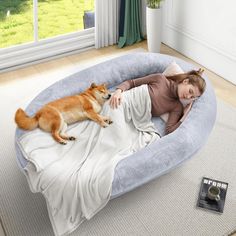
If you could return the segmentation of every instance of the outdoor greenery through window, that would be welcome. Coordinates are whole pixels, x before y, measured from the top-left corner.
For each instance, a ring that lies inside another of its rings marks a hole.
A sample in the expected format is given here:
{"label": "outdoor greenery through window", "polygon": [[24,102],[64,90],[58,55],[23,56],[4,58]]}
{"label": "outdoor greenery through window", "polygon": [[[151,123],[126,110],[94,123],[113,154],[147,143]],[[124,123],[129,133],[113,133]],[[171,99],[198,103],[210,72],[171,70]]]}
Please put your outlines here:
{"label": "outdoor greenery through window", "polygon": [[[94,0],[38,0],[38,40],[49,38],[56,36],[78,31],[83,30],[84,28],[83,16],[85,11],[94,11]],[[33,28],[34,30],[33,11],[33,0],[0,0],[0,48],[3,48],[20,44],[34,41],[34,35]]]}
{"label": "outdoor greenery through window", "polygon": [[34,36],[33,35],[33,17],[32,0],[0,0],[0,48],[11,46],[16,44],[29,42],[33,40]]}

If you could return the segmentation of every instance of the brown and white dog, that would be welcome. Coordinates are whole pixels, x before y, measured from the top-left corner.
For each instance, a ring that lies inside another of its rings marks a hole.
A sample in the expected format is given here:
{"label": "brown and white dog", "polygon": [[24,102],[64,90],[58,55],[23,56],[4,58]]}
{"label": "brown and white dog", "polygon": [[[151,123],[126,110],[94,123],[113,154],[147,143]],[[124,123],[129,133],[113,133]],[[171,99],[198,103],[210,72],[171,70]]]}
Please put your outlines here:
{"label": "brown and white dog", "polygon": [[59,99],[51,102],[42,107],[35,115],[34,117],[27,116],[25,112],[21,109],[17,109],[15,116],[15,121],[19,128],[27,130],[32,130],[38,127],[47,132],[51,132],[54,139],[61,144],[66,144],[66,140],[75,140],[75,137],[69,136],[66,133],[67,125],[70,124],[87,119],[90,119],[96,122],[104,128],[111,124],[112,120],[108,117],[103,116],[98,114],[100,112],[105,101],[109,99],[111,95],[107,89],[105,84],[99,85],[92,83],[90,87],[79,95],[70,96]]}

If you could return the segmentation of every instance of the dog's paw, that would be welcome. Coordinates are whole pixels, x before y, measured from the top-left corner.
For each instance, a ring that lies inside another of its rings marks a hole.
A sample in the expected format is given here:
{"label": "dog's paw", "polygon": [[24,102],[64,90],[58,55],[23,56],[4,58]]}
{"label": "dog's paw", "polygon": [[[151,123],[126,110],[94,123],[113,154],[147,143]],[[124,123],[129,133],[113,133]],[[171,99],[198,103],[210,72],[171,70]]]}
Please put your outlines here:
{"label": "dog's paw", "polygon": [[104,123],[100,125],[104,128],[108,127],[108,124],[106,123]]}
{"label": "dog's paw", "polygon": [[108,124],[112,124],[113,122],[109,117],[103,120]]}
{"label": "dog's paw", "polygon": [[70,135],[69,140],[72,141],[76,140],[76,138],[72,136],[71,137]]}
{"label": "dog's paw", "polygon": [[68,143],[64,141],[60,141],[59,143],[63,145],[66,145]]}

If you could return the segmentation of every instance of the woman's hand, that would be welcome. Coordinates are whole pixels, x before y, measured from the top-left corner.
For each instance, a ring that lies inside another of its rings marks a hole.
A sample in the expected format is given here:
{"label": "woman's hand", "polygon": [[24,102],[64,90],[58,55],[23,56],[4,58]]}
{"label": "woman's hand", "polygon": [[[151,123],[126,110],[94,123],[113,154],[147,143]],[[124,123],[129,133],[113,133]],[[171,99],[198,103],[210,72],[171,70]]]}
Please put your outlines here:
{"label": "woman's hand", "polygon": [[190,111],[193,104],[193,100],[192,102],[185,106],[184,110],[183,114],[184,113],[180,121],[183,122],[186,117]]}
{"label": "woman's hand", "polygon": [[117,89],[113,94],[110,99],[109,104],[111,107],[111,108],[115,109],[118,108],[118,107],[121,103],[121,95],[122,91],[121,89]]}

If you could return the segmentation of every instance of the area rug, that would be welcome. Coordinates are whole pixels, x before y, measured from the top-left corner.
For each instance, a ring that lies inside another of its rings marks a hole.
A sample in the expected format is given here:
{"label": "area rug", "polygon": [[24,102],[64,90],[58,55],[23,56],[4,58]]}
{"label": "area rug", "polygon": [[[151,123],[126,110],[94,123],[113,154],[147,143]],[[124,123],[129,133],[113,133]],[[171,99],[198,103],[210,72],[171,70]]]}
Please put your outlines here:
{"label": "area rug", "polygon": [[[85,222],[71,235],[79,236],[132,235],[181,235],[218,236],[227,235],[236,229],[236,144],[236,109],[218,99],[218,111],[216,124],[205,147],[190,160],[171,172],[135,190],[109,202],[107,206],[89,221]],[[37,93],[60,78],[47,74],[48,78],[38,78],[16,81],[0,86],[0,107],[1,111],[0,126],[1,137],[0,148],[0,212],[1,222],[7,236],[54,236],[50,223],[44,198],[41,194],[34,194],[30,192],[26,179],[17,166],[14,147],[14,134],[15,130],[14,119],[15,110],[20,106],[24,108]],[[223,215],[196,208],[197,199],[201,181],[203,176],[228,182],[229,186]],[[117,54],[108,58],[102,58],[97,61],[93,60],[90,65],[121,55]],[[90,66],[84,64],[80,69]],[[67,71],[68,75],[73,71]],[[143,51],[138,49],[133,51]]]}

